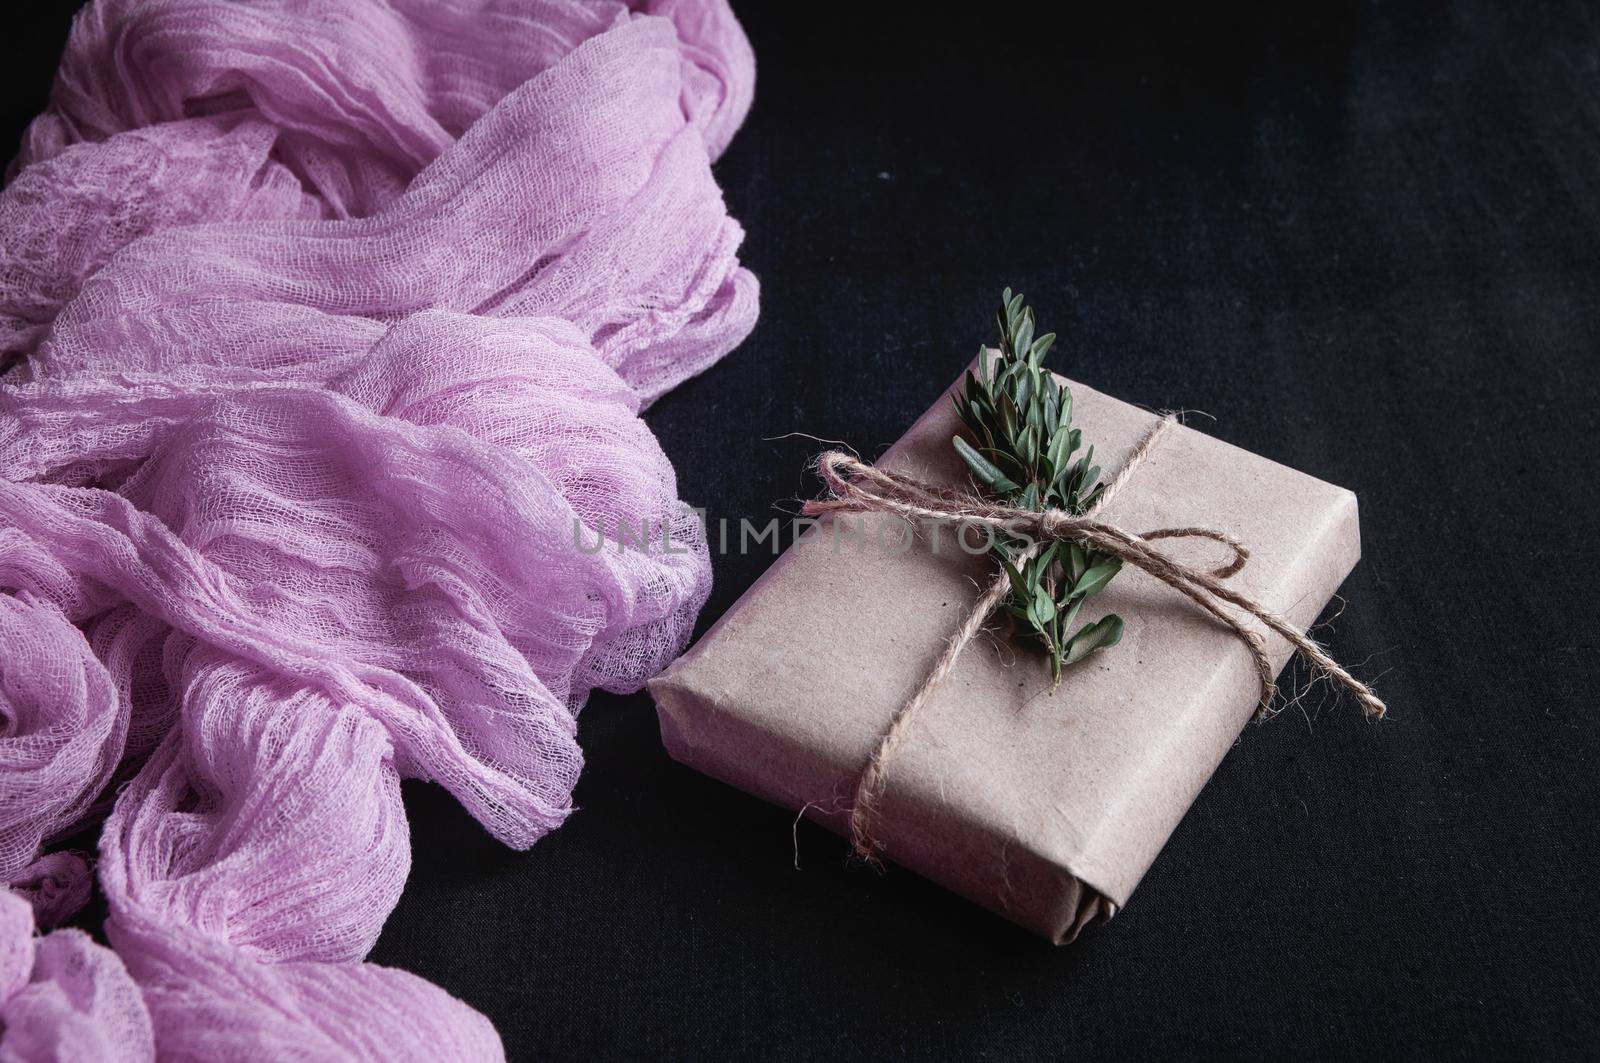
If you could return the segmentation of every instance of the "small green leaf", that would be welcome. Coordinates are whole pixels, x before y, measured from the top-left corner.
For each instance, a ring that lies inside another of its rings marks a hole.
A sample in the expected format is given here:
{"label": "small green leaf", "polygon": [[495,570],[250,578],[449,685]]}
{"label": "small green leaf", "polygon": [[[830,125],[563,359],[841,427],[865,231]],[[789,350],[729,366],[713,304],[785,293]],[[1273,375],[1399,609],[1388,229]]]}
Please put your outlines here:
{"label": "small green leaf", "polygon": [[1062,495],[1070,500],[1076,496],[1078,483],[1084,470],[1084,463],[1082,458],[1072,464],[1058,477],[1056,488]]}
{"label": "small green leaf", "polygon": [[1085,468],[1081,482],[1074,488],[1081,494],[1091,489],[1098,477],[1100,472],[1099,466],[1093,464],[1094,447],[1092,443],[1088,448],[1082,461]]}
{"label": "small green leaf", "polygon": [[1048,449],[1048,457],[1052,472],[1066,468],[1071,452],[1071,432],[1058,427],[1050,443]]}
{"label": "small green leaf", "polygon": [[1065,567],[1071,585],[1075,587],[1089,567],[1087,551],[1082,545],[1076,542],[1067,543],[1068,552]]}
{"label": "small green leaf", "polygon": [[1021,322],[1013,335],[1012,341],[1014,349],[1020,357],[1025,357],[1031,348],[1034,327],[1031,309],[1024,311]]}
{"label": "small green leaf", "polygon": [[1064,654],[1065,664],[1070,665],[1076,663],[1094,651],[1113,646],[1120,641],[1123,631],[1123,622],[1119,615],[1111,614],[1083,627],[1069,640]]}
{"label": "small green leaf", "polygon": [[998,405],[1001,432],[1006,438],[1011,439],[1016,438],[1020,414],[1015,399],[1011,393],[1002,393],[999,398]]}
{"label": "small green leaf", "polygon": [[1086,571],[1073,587],[1073,594],[1087,597],[1098,592],[1120,571],[1120,563],[1114,561],[1096,565]]}
{"label": "small green leaf", "polygon": [[1048,596],[1040,595],[1035,597],[1030,605],[1030,610],[1036,626],[1042,630],[1046,630],[1050,622],[1056,616],[1056,609],[1054,603]]}
{"label": "small green leaf", "polygon": [[999,559],[1010,580],[1014,594],[1019,602],[1026,601],[1030,598],[1029,588],[1023,577],[1014,564],[1003,555],[999,555]]}
{"label": "small green leaf", "polygon": [[1069,630],[1079,614],[1085,599],[1081,597],[1073,597],[1065,612],[1058,611],[1059,630],[1064,631]]}
{"label": "small green leaf", "polygon": [[1019,486],[994,465],[958,436],[952,438],[955,448],[981,482],[996,493],[1007,494],[1020,490]]}

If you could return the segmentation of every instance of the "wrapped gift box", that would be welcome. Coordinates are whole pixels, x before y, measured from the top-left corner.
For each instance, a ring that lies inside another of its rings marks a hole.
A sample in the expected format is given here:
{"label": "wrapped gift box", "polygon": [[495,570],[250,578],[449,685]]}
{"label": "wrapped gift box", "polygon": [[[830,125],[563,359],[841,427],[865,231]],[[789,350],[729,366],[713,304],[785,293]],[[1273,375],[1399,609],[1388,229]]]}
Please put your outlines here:
{"label": "wrapped gift box", "polygon": [[[1053,693],[1045,654],[1008,637],[1003,613],[962,653],[953,672],[916,715],[909,738],[895,752],[871,831],[888,858],[1060,943],[1121,908],[1257,706],[1260,682],[1249,652],[1234,634],[1148,575],[1129,566],[1084,609],[1083,621],[1113,611],[1127,621],[1121,644],[1070,667]],[[920,683],[995,571],[995,562],[926,527],[910,540],[898,516],[834,516],[805,532],[691,650],[651,683],[666,748],[680,762],[844,832],[857,781],[890,718]],[[1183,426],[1173,426],[1098,517],[1129,531],[1199,525],[1232,534],[1250,547],[1250,563],[1228,583],[1303,628],[1312,623],[1360,557],[1354,494]],[[879,466],[963,490],[972,484],[950,441],[962,429],[947,393],[880,459]],[[1069,381],[1075,420],[1111,477],[1156,422],[1156,415]],[[1199,564],[1227,560],[1218,543],[1173,541],[1162,548]],[[1287,642],[1268,637],[1275,668],[1291,655]]]}

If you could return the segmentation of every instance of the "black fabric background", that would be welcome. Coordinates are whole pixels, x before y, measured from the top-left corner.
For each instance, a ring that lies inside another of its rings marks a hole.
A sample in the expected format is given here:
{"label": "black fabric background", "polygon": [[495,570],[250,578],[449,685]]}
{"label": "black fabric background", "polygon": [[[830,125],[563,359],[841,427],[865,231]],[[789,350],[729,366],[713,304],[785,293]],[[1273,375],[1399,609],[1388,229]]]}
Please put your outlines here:
{"label": "black fabric background", "polygon": [[[1393,718],[1373,726],[1348,704],[1314,704],[1245,732],[1124,912],[1068,949],[1054,949],[912,876],[851,868],[833,836],[804,824],[794,869],[790,815],[675,765],[663,754],[649,698],[596,696],[581,718],[587,766],[570,823],[525,854],[501,849],[440,790],[408,784],[415,856],[411,882],[372,957],[438,982],[492,1017],[512,1058],[1579,1058],[1597,1053],[1596,758],[1596,362],[1600,332],[1600,14],[1585,4],[1347,3],[1262,6],[977,5],[960,16],[891,4],[777,4],[737,4],[759,56],[758,104],[717,171],[763,287],[762,321],[744,347],[649,413],[690,500],[734,521],[811,490],[801,471],[813,443],[765,438],[798,431],[881,449],[920,413],[985,338],[999,288],[1016,285],[1063,336],[1054,364],[1096,387],[1149,406],[1206,410],[1205,431],[1358,491],[1366,550],[1330,645],[1380,684]],[[13,40],[8,138],[42,105],[71,4]],[[725,556],[702,628],[749,586],[771,557]]]}

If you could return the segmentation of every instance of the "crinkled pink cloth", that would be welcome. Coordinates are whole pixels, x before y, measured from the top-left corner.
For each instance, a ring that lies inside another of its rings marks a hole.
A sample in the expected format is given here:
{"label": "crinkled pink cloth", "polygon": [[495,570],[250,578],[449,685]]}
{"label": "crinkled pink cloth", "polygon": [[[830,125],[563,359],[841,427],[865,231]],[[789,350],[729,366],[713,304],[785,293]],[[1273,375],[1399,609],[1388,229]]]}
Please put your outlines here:
{"label": "crinkled pink cloth", "polygon": [[[564,820],[581,762],[574,716],[592,688],[632,691],[682,648],[710,582],[699,522],[678,503],[673,470],[638,414],[644,404],[729,351],[752,329],[758,295],[709,167],[750,106],[754,61],[724,0],[583,3],[573,0],[96,0],[74,24],[49,111],[31,125],[0,207],[0,639],[0,882],[0,1059],[487,1059],[502,1054],[497,1034],[479,1013],[417,977],[362,962],[402,889],[410,861],[400,779],[436,780],[503,842],[523,848]],[[108,808],[97,863],[111,950],[73,929],[34,936],[84,903],[84,864],[51,845]],[[651,550],[578,549],[623,523],[652,528]]]}

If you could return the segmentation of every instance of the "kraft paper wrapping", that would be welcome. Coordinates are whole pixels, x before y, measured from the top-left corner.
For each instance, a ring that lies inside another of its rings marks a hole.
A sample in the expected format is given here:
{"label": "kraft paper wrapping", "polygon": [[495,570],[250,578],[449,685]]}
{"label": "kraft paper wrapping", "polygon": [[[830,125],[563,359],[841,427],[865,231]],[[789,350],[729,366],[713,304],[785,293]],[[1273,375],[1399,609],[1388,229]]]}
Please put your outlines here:
{"label": "kraft paper wrapping", "polygon": [[[1260,682],[1245,646],[1186,599],[1130,566],[1086,605],[1080,623],[1114,611],[1127,621],[1122,643],[1070,667],[1053,695],[1044,653],[1009,637],[1009,623],[998,615],[920,712],[889,766],[888,785],[871,824],[887,857],[1061,944],[1121,907],[1254,711]],[[844,832],[856,781],[892,714],[915,690],[994,572],[992,561],[963,552],[950,530],[920,532],[905,550],[905,524],[893,516],[850,515],[851,536],[825,521],[788,549],[700,641],[649,686],[658,706],[664,745],[677,761]],[[1174,426],[1099,517],[1136,533],[1171,526],[1206,526],[1238,536],[1252,551],[1248,565],[1228,582],[1303,629],[1315,619],[1360,557],[1355,495],[1189,428]],[[879,462],[884,467],[955,487],[972,485],[949,440],[961,429],[947,392]],[[1073,382],[1074,419],[1110,479],[1156,420],[1157,416]],[[1191,562],[1224,563],[1229,555],[1220,544],[1174,540],[1159,544]],[[1271,637],[1274,664],[1281,669],[1290,654],[1286,642]]]}

